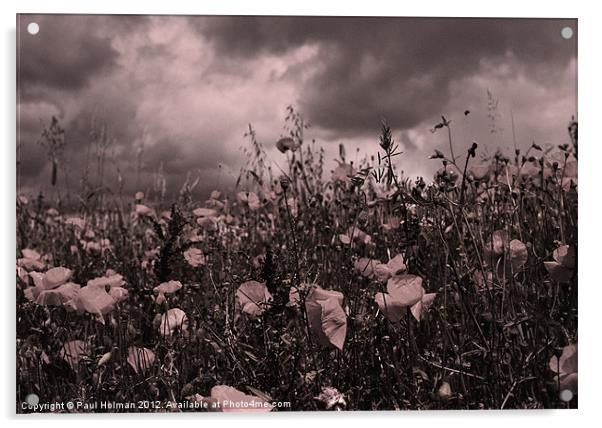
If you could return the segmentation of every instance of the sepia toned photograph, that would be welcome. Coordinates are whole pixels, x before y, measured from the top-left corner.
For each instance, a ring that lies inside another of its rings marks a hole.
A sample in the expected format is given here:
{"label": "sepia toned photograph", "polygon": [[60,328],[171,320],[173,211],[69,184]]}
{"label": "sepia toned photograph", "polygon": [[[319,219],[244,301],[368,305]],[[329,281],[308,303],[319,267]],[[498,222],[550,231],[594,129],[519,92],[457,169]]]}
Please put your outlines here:
{"label": "sepia toned photograph", "polygon": [[16,342],[16,410],[17,414],[393,411],[439,410],[578,409],[578,197],[577,18],[506,18],[18,14],[16,18],[16,138]]}

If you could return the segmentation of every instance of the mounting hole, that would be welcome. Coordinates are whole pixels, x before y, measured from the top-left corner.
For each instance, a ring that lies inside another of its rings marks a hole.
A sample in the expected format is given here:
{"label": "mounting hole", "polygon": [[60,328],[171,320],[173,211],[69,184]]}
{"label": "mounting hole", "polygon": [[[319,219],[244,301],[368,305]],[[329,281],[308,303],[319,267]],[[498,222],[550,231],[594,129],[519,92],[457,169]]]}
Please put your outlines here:
{"label": "mounting hole", "polygon": [[27,30],[29,34],[34,35],[38,34],[40,29],[38,24],[36,22],[32,22],[27,25]]}
{"label": "mounting hole", "polygon": [[561,391],[559,395],[560,400],[567,402],[571,401],[573,397],[573,392],[567,389],[565,389]]}
{"label": "mounting hole", "polygon": [[25,399],[26,403],[31,406],[35,406],[38,404],[40,400],[38,395],[34,393],[30,393],[32,394],[28,394]]}
{"label": "mounting hole", "polygon": [[573,29],[570,27],[563,27],[561,31],[561,36],[565,39],[571,39],[573,35]]}

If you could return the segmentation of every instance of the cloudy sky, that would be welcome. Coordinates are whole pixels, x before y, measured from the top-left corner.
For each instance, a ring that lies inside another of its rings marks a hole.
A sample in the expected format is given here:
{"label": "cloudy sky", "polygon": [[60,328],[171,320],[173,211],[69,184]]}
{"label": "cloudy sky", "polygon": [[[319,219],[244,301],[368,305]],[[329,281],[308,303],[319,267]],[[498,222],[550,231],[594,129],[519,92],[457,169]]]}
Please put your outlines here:
{"label": "cloudy sky", "polygon": [[[518,146],[557,144],[567,142],[566,124],[576,113],[577,29],[575,20],[299,17],[241,17],[20,15],[18,30],[18,191],[28,193],[47,190],[52,168],[46,152],[38,143],[42,127],[55,115],[66,130],[66,147],[60,167],[59,183],[76,191],[88,158],[91,170],[95,169],[90,134],[92,120],[106,124],[111,141],[105,173],[110,186],[120,172],[127,193],[146,188],[162,163],[169,191],[179,189],[188,172],[201,175],[201,192],[232,185],[245,158],[240,148],[247,143],[243,136],[251,122],[272,161],[284,165],[284,156],[273,147],[282,134],[286,105],[293,105],[312,126],[305,135],[324,147],[331,166],[341,143],[345,144],[348,158],[356,160],[376,151],[381,118],[387,118],[404,155],[397,158],[399,169],[409,175],[430,178],[438,164],[426,158],[435,148],[447,150],[447,133],[430,131],[442,114],[451,119],[456,153],[462,152],[475,139],[481,155],[492,154],[498,146],[510,153],[513,149],[513,125]],[[493,124],[488,107],[488,89],[498,103]],[[29,22],[39,23],[40,32],[33,36],[26,31]],[[561,36],[563,27],[572,27],[574,35],[569,40]],[[143,161],[139,176],[136,165],[139,152]]]}

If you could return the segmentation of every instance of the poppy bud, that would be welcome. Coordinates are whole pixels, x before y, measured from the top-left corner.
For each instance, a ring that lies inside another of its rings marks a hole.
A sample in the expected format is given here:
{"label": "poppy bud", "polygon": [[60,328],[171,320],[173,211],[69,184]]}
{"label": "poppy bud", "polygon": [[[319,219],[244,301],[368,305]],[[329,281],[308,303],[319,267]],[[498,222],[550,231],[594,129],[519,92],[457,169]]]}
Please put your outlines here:
{"label": "poppy bud", "polygon": [[554,355],[558,358],[560,358],[563,352],[564,347],[555,347],[554,350]]}
{"label": "poppy bud", "polygon": [[290,182],[289,181],[288,177],[284,176],[281,176],[280,179],[280,185],[285,192],[289,187]]}

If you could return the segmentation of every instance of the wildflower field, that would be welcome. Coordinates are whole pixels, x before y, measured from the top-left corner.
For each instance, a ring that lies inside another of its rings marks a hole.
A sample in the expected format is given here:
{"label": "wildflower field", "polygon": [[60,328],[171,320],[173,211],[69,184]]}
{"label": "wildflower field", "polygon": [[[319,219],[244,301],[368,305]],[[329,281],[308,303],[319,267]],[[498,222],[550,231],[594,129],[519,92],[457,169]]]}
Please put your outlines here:
{"label": "wildflower field", "polygon": [[[69,207],[49,195],[19,195],[17,202],[16,309],[17,323],[17,412],[28,412],[21,405],[29,394],[37,394],[42,402],[73,402],[76,408],[55,410],[67,412],[106,411],[164,412],[210,411],[388,410],[576,408],[577,402],[577,124],[572,122],[563,145],[543,148],[534,143],[528,150],[482,157],[478,143],[453,141],[445,154],[437,150],[427,161],[441,166],[435,177],[413,179],[400,174],[404,160],[385,122],[374,142],[373,155],[358,163],[349,161],[342,146],[336,168],[326,169],[324,153],[316,144],[303,140],[304,121],[291,111],[293,127],[277,144],[282,168],[276,168],[252,132],[248,158],[234,192],[216,188],[206,201],[194,197],[198,180],[185,183],[180,193],[160,202],[140,192],[123,199],[97,195]],[[452,123],[444,118],[432,131],[446,133]],[[565,403],[559,392],[568,390],[573,398]],[[94,408],[94,402],[116,405]]]}

